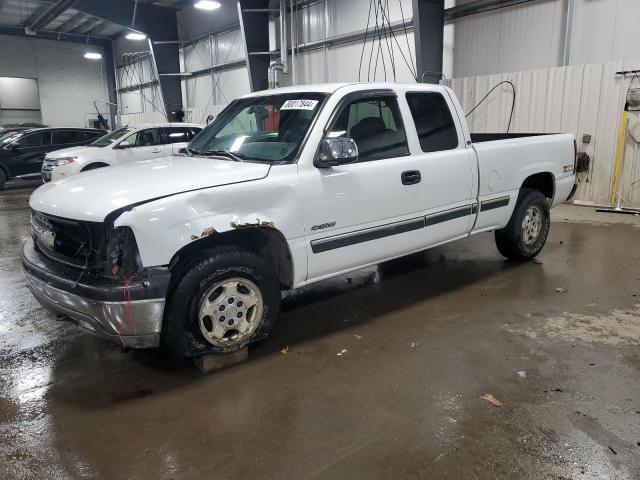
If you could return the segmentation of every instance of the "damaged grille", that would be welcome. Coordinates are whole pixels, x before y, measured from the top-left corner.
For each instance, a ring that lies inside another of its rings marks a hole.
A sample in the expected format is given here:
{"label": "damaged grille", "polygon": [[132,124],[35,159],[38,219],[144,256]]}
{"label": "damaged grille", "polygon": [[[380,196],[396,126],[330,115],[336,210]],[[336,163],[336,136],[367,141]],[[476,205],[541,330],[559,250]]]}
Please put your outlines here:
{"label": "damaged grille", "polygon": [[106,258],[105,250],[107,237],[105,226],[101,223],[71,220],[48,215],[32,210],[31,221],[31,234],[36,245],[41,252],[52,260],[71,266],[80,268],[103,269]]}

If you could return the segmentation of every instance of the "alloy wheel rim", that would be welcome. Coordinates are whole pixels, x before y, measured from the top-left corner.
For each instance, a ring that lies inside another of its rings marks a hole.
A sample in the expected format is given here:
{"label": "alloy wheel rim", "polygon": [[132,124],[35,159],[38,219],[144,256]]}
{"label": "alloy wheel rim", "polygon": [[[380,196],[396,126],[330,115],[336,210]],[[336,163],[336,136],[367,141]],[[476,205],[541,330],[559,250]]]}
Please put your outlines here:
{"label": "alloy wheel rim", "polygon": [[536,242],[541,232],[543,223],[542,218],[542,214],[538,206],[533,205],[528,208],[522,223],[522,236],[523,242],[526,246],[530,246]]}
{"label": "alloy wheel rim", "polygon": [[198,311],[198,320],[200,329],[205,339],[215,346],[227,348],[239,345],[252,336],[259,325],[263,313],[264,305],[262,294],[256,284],[246,278],[234,277],[217,282],[206,291],[199,304]]}

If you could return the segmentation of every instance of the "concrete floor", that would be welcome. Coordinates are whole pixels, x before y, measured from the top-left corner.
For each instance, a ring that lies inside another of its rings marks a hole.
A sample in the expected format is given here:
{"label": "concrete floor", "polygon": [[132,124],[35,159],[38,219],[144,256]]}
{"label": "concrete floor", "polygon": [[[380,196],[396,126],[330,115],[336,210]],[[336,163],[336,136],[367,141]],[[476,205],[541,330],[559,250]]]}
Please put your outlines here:
{"label": "concrete floor", "polygon": [[[564,206],[556,210],[548,244],[536,263],[510,264],[497,255],[491,234],[481,236],[310,287],[286,298],[278,329],[268,343],[251,351],[248,362],[204,376],[189,365],[163,359],[155,352],[125,352],[45,313],[28,292],[19,263],[19,247],[28,234],[27,187],[18,183],[0,197],[0,478],[156,478],[391,479],[401,478],[640,479],[640,217],[595,214],[592,209]],[[479,398],[489,392],[504,403],[498,408]]]}

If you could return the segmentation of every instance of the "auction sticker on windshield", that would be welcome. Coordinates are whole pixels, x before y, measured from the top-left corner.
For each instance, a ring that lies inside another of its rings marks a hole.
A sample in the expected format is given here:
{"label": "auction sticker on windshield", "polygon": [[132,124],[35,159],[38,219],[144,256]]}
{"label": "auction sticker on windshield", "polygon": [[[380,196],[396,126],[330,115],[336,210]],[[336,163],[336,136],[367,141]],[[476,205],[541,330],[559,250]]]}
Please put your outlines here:
{"label": "auction sticker on windshield", "polygon": [[319,102],[318,100],[304,99],[298,99],[294,100],[289,100],[285,101],[280,110],[313,110]]}

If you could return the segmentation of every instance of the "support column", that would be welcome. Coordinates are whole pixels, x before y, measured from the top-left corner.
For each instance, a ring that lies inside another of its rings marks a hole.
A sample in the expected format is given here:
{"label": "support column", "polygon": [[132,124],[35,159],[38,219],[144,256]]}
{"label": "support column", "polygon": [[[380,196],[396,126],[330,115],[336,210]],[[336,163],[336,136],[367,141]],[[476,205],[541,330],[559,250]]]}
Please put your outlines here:
{"label": "support column", "polygon": [[238,11],[241,29],[245,44],[247,55],[247,65],[249,74],[251,92],[268,89],[268,68],[270,63],[269,42],[269,0],[238,0]]}
{"label": "support column", "polygon": [[444,0],[413,0],[413,19],[418,82],[433,83],[438,83],[441,78],[443,67],[443,44],[444,22]]}

